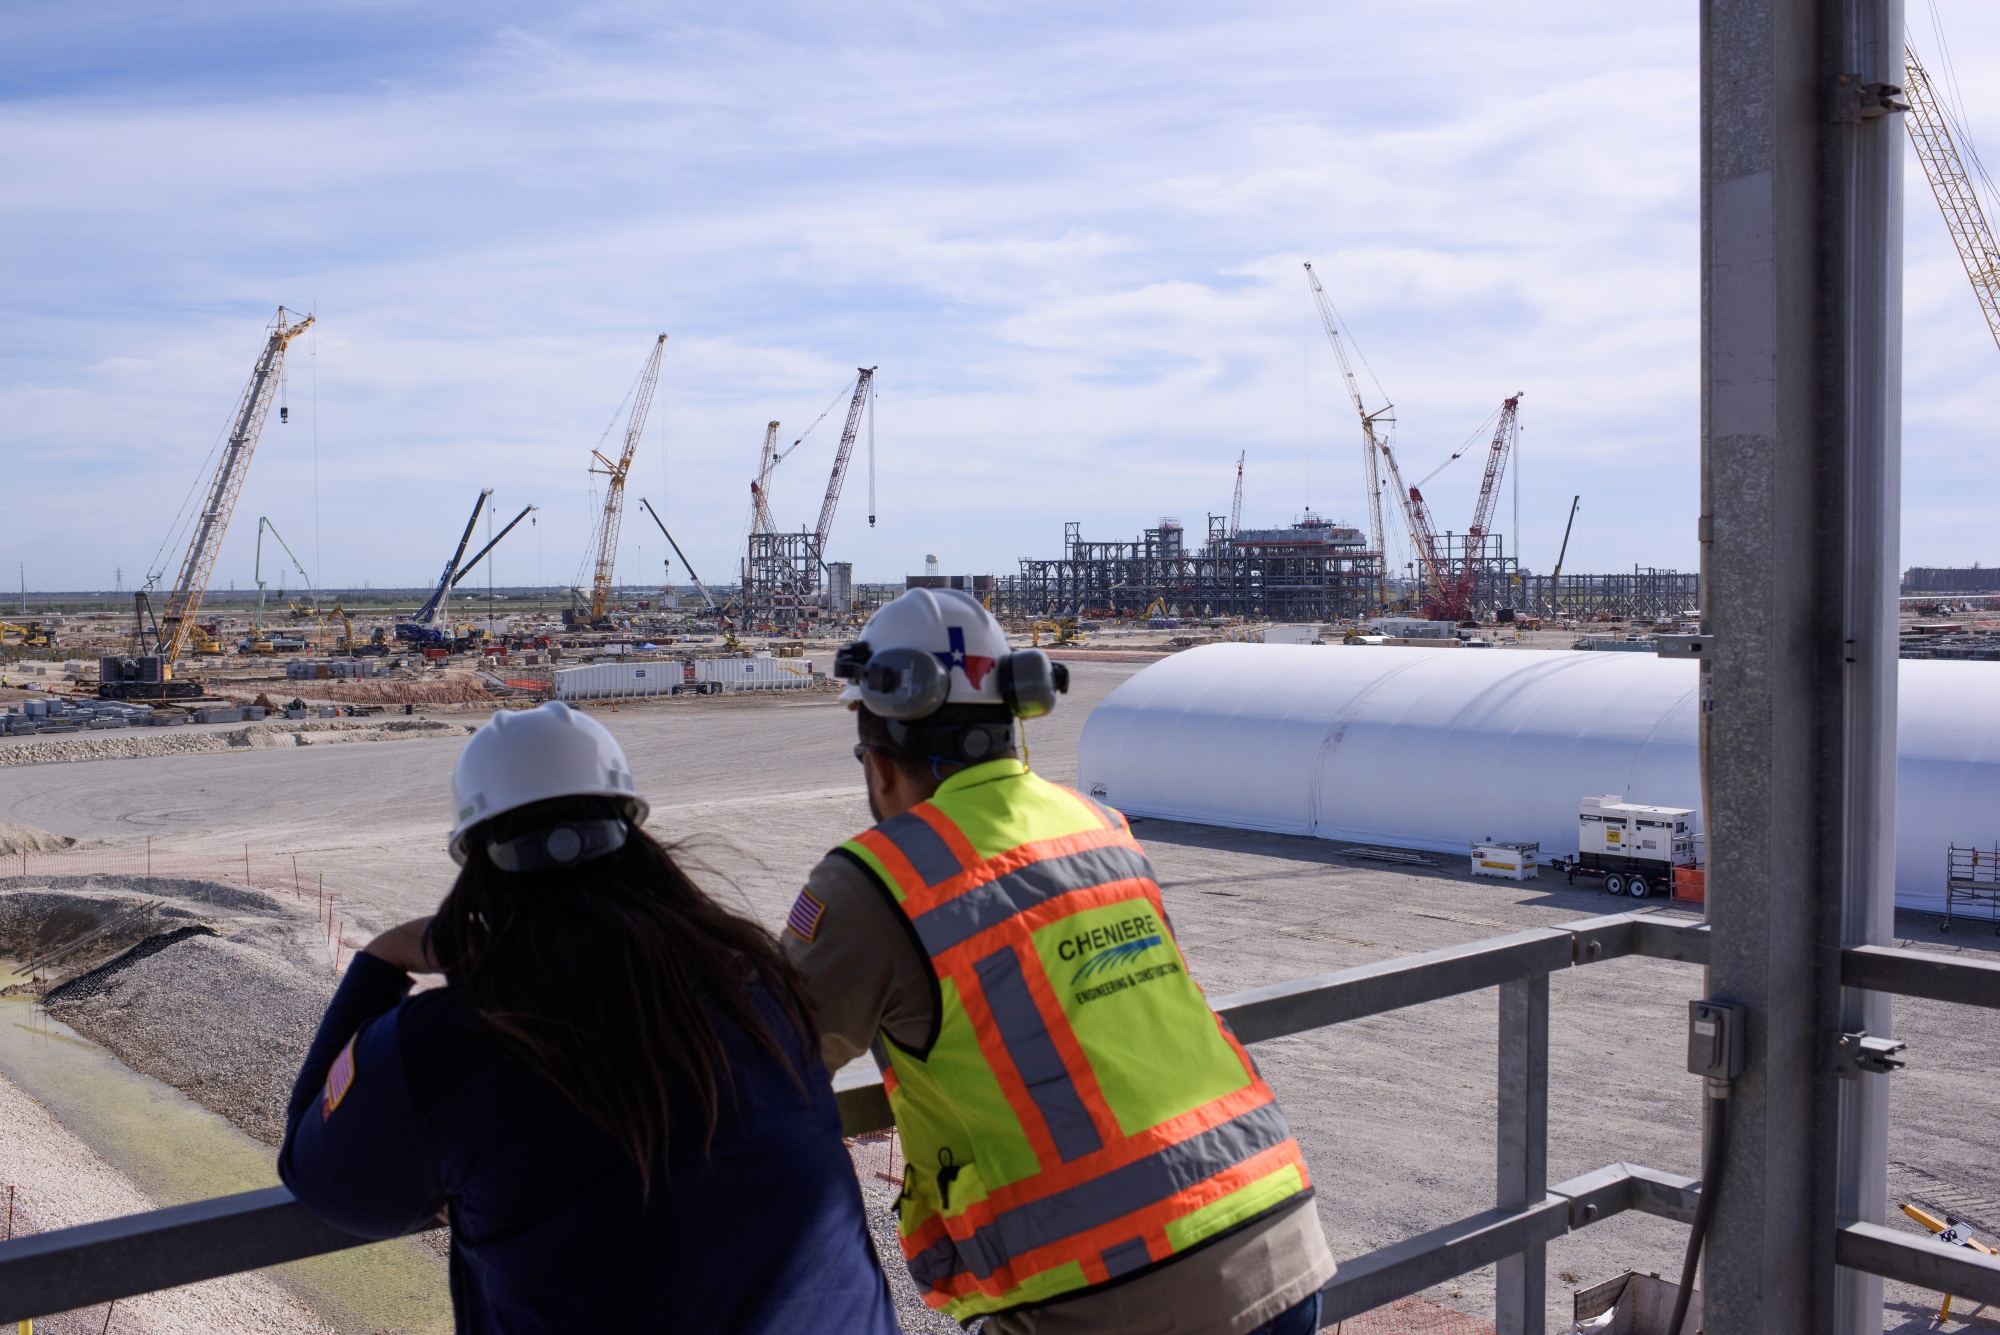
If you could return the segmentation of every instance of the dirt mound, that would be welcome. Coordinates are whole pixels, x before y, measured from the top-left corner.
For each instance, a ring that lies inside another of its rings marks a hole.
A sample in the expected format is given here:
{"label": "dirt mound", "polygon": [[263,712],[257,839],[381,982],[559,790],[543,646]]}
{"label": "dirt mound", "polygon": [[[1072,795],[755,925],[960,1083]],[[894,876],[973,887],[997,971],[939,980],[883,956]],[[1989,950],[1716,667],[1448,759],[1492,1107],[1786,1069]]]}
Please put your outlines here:
{"label": "dirt mound", "polygon": [[77,842],[74,838],[51,833],[30,825],[15,823],[0,823],[0,856],[17,855],[24,851],[31,853],[52,853],[71,847]]}

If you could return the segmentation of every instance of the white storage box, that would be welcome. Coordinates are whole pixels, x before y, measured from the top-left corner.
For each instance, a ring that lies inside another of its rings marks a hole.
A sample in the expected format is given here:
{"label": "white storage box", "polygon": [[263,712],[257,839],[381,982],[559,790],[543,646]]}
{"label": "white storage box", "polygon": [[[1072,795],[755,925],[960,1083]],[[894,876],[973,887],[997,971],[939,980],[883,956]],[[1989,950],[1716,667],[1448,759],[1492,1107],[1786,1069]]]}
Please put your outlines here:
{"label": "white storage box", "polygon": [[671,694],[685,683],[685,668],[678,662],[655,661],[632,663],[599,663],[553,671],[553,698],[561,700],[599,699]]}
{"label": "white storage box", "polygon": [[1538,878],[1539,843],[1486,842],[1473,844],[1471,852],[1471,874],[1517,880]]}
{"label": "white storage box", "polygon": [[802,689],[812,686],[813,667],[809,658],[780,658],[767,654],[758,654],[752,657],[698,660],[694,663],[695,681],[703,683],[716,682],[726,691],[761,689]]}

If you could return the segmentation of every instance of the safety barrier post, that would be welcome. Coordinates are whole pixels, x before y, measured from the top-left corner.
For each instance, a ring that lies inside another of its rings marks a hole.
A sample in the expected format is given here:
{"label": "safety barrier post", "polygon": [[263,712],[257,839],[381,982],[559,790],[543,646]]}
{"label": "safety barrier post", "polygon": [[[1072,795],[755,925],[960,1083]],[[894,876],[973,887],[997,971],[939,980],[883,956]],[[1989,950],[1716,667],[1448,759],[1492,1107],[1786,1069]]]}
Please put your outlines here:
{"label": "safety barrier post", "polygon": [[[1499,985],[1497,1168],[1497,1206],[1517,1211],[1542,1201],[1547,1191],[1549,976],[1545,973]],[[1544,1335],[1546,1314],[1546,1248],[1539,1243],[1496,1263],[1496,1325],[1499,1335]]]}

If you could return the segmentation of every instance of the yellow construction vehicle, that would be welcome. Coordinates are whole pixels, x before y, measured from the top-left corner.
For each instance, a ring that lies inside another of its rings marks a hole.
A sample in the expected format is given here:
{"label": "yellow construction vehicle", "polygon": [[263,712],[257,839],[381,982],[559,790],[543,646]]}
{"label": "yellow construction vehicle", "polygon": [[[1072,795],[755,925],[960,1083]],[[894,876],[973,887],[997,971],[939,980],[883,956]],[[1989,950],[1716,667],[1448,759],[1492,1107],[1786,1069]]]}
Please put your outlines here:
{"label": "yellow construction vehicle", "polygon": [[1047,632],[1056,637],[1050,642],[1056,646],[1069,645],[1080,645],[1085,641],[1077,617],[1071,616],[1055,621],[1035,621],[1030,625],[1031,643],[1038,648],[1042,645],[1041,634]]}
{"label": "yellow construction vehicle", "polygon": [[380,626],[374,629],[370,640],[365,643],[357,639],[351,620],[341,604],[335,603],[329,614],[339,621],[345,634],[335,640],[335,651],[355,656],[379,656],[388,653],[387,637]]}
{"label": "yellow construction vehicle", "polygon": [[21,636],[21,643],[24,648],[47,648],[53,646],[54,640],[39,622],[29,622],[24,625],[5,622],[0,622],[0,639],[9,634],[17,634]]}
{"label": "yellow construction vehicle", "polygon": [[223,655],[225,650],[218,636],[218,628],[215,622],[203,624],[196,624],[191,627],[189,637],[189,648],[197,655]]}

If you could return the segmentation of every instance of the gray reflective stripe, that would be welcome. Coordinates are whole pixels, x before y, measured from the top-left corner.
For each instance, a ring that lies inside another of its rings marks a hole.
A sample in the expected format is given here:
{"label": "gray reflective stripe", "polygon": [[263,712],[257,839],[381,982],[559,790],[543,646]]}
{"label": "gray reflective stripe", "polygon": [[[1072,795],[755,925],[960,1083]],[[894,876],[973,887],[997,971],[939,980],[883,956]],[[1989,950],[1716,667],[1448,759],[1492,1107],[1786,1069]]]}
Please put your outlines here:
{"label": "gray reflective stripe", "polygon": [[1069,790],[1095,809],[1108,828],[1115,830],[1123,830],[1123,824],[1112,808],[1089,795]]}
{"label": "gray reflective stripe", "polygon": [[963,867],[958,857],[940,835],[920,817],[906,812],[878,825],[876,830],[894,845],[908,860],[927,887],[934,887],[960,873]]}
{"label": "gray reflective stripe", "polygon": [[1109,1277],[1114,1278],[1150,1264],[1151,1258],[1144,1239],[1136,1237],[1104,1249],[1099,1255]]}
{"label": "gray reflective stripe", "polygon": [[1047,1030],[1013,947],[1008,946],[978,961],[975,966],[985,1000],[994,1017],[1010,1059],[1048,1127],[1062,1161],[1067,1163],[1103,1148],[1103,1143],[1063,1060]]}
{"label": "gray reflective stripe", "polygon": [[921,1284],[932,1287],[963,1270],[983,1280],[1010,1259],[1109,1222],[1163,1200],[1289,1139],[1291,1132],[1277,1104],[1267,1103],[1179,1144],[1071,1188],[1004,1212],[960,1243],[947,1237],[909,1262],[912,1275]]}
{"label": "gray reflective stripe", "polygon": [[1021,912],[1061,894],[1121,880],[1152,877],[1152,869],[1142,853],[1127,845],[1111,845],[1036,862],[969,890],[911,920],[925,949],[934,957]]}

